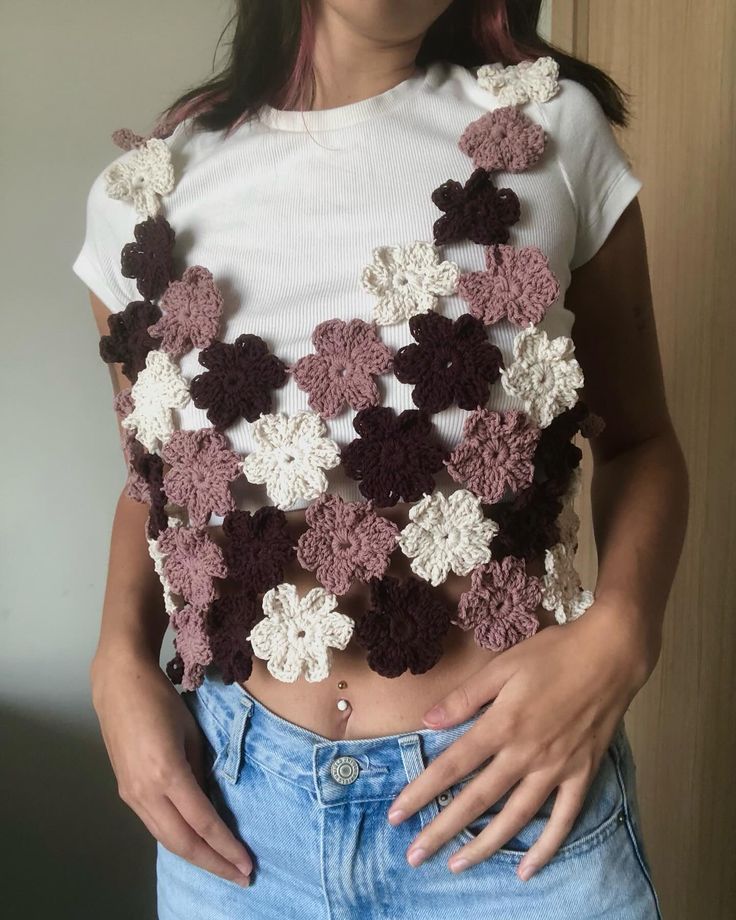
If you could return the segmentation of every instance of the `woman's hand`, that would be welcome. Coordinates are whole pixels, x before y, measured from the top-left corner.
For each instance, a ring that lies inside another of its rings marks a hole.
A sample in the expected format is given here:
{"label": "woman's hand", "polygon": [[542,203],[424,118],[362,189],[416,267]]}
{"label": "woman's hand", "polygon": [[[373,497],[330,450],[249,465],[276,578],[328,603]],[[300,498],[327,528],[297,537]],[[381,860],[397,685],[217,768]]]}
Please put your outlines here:
{"label": "woman's hand", "polygon": [[517,871],[524,881],[553,857],[572,828],[603,755],[633,697],[646,680],[651,668],[638,637],[622,625],[623,618],[598,601],[580,618],[563,626],[552,625],[504,652],[445,697],[424,717],[427,725],[436,728],[462,723],[491,699],[493,703],[464,734],[433,761],[420,776],[406,786],[389,808],[389,821],[396,825],[491,758],[490,762],[412,842],[406,854],[411,865],[420,864],[518,783],[505,805],[474,840],[456,851],[447,863],[451,871],[460,871],[489,857],[532,819],[552,791],[557,789],[553,810],[543,832],[521,861]]}
{"label": "woman's hand", "polygon": [[176,690],[155,661],[144,655],[131,653],[115,654],[98,650],[90,671],[94,707],[100,723],[103,737],[118,784],[119,795],[144,823],[153,836],[173,853],[202,868],[245,887],[249,884],[252,862],[247,850],[225,824],[202,789],[203,740],[197,723]]}

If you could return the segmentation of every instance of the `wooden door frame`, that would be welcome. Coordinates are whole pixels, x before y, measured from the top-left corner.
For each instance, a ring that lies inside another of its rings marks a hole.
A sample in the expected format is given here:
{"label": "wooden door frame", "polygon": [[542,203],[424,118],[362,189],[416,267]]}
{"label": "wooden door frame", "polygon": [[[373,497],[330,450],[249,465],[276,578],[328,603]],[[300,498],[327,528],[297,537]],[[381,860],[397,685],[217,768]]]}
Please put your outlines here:
{"label": "wooden door frame", "polygon": [[588,49],[588,17],[590,0],[551,0],[551,35],[553,44],[565,51],[586,60]]}

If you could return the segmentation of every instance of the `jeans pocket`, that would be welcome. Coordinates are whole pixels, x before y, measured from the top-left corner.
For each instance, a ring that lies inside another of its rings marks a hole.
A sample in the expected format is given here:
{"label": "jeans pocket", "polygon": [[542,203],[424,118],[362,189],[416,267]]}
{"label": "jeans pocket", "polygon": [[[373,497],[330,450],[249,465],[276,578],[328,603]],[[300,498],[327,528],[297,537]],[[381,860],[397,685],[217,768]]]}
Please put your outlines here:
{"label": "jeans pocket", "polygon": [[220,765],[227,750],[229,737],[227,729],[209,710],[205,705],[196,690],[181,691],[181,697],[197,723],[203,742],[203,769],[205,779],[209,780]]}

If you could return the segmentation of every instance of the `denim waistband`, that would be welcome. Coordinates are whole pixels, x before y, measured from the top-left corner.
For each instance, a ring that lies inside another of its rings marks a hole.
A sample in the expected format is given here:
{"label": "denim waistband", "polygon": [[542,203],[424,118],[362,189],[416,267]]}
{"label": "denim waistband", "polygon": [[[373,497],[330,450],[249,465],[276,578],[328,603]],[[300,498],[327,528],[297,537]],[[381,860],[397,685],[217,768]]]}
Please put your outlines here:
{"label": "denim waistband", "polygon": [[[367,738],[330,739],[278,716],[237,683],[225,684],[216,677],[208,676],[196,692],[203,705],[228,735],[229,757],[237,759],[239,767],[250,759],[287,781],[316,793],[320,804],[327,805],[350,801],[393,798],[405,787],[408,778],[417,776],[426,764],[466,731],[490,704],[483,707],[469,719],[451,727],[439,729],[425,728],[393,734]],[[353,758],[349,765],[358,772],[357,780],[344,783],[336,781],[333,764],[340,757]]]}

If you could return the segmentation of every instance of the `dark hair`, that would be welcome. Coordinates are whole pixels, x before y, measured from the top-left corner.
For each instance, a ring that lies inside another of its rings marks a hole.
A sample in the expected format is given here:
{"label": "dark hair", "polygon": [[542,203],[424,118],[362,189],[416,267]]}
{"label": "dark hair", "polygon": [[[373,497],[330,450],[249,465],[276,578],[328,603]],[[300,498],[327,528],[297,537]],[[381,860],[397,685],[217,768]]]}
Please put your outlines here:
{"label": "dark hair", "polygon": [[[234,24],[229,57],[223,69],[205,83],[189,90],[162,113],[158,125],[169,131],[180,121],[191,116],[195,125],[208,130],[230,129],[255,114],[264,103],[283,108],[307,107],[312,91],[312,57],[314,30],[311,0],[237,0],[237,10],[220,37]],[[428,30],[417,56],[420,67],[442,59],[468,68],[496,62],[508,65],[549,55],[559,63],[561,77],[577,81],[593,93],[611,123],[624,126],[628,120],[627,97],[623,90],[603,71],[562,51],[544,41],[537,32],[542,0],[455,0]]]}

